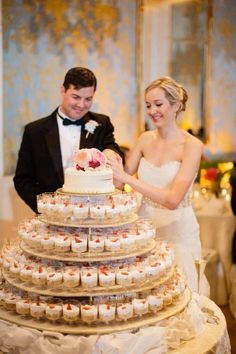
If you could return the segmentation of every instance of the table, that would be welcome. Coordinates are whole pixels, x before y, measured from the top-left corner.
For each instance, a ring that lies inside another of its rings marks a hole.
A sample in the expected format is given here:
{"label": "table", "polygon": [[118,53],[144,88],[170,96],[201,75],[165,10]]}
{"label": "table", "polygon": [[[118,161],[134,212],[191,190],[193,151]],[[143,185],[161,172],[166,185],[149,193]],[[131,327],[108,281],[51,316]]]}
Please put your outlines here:
{"label": "table", "polygon": [[200,227],[200,236],[203,249],[206,248],[215,250],[219,256],[215,263],[215,274],[211,275],[215,278],[209,279],[210,284],[215,282],[216,290],[214,288],[215,298],[211,298],[219,305],[227,304],[230,295],[231,287],[230,272],[232,264],[232,241],[236,224],[236,220],[230,208],[230,204],[224,206],[225,208],[220,209],[220,200],[210,200],[205,202],[204,207],[196,209],[196,214]]}

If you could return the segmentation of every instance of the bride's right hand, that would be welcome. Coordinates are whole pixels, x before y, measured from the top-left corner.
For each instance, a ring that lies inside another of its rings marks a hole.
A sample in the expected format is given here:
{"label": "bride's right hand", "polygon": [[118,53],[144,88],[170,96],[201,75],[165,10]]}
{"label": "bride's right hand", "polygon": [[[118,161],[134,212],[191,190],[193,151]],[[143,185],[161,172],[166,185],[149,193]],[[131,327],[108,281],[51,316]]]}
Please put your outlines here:
{"label": "bride's right hand", "polygon": [[119,161],[111,159],[108,158],[108,164],[112,169],[113,171],[113,175],[115,179],[122,183],[126,183],[127,178],[128,174],[125,172],[123,167],[122,160]]}

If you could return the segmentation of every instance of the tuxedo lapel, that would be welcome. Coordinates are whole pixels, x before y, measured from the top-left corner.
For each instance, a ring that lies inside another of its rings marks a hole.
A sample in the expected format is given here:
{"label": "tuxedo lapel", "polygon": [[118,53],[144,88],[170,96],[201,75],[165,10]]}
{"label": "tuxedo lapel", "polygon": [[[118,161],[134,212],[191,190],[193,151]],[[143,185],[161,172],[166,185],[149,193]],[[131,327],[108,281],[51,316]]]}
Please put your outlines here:
{"label": "tuxedo lapel", "polygon": [[48,128],[45,134],[46,143],[48,148],[49,153],[52,159],[54,166],[55,169],[59,177],[60,183],[63,184],[64,177],[63,174],[62,158],[61,153],[59,135],[59,133],[55,111],[52,115],[48,125]]}

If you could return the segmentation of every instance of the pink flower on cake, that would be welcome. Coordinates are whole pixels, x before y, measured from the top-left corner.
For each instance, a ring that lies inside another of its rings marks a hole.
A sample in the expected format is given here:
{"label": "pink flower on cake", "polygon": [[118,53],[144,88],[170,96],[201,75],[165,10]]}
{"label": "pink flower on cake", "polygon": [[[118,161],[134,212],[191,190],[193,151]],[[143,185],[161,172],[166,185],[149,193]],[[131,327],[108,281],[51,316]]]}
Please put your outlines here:
{"label": "pink flower on cake", "polygon": [[77,170],[86,170],[90,168],[94,169],[100,167],[104,167],[106,164],[106,156],[99,150],[95,148],[91,148],[93,149],[81,149],[77,152],[74,155],[74,163]]}
{"label": "pink flower on cake", "polygon": [[99,150],[95,148],[92,148],[91,151],[92,158],[89,162],[89,167],[95,168],[100,166],[105,167],[107,160],[105,154],[103,153]]}
{"label": "pink flower on cake", "polygon": [[91,150],[89,149],[80,149],[79,151],[74,154],[74,163],[75,165],[77,170],[84,170],[88,168],[89,166],[89,160],[90,162],[92,158],[91,154]]}

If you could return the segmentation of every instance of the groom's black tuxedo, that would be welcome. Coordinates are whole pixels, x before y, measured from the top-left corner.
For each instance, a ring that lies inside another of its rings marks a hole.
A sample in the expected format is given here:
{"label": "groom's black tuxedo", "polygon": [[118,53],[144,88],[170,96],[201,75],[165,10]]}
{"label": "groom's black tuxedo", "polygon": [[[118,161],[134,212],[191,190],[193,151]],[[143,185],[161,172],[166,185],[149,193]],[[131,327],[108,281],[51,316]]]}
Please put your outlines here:
{"label": "groom's black tuxedo", "polygon": [[[59,136],[59,131],[57,121],[57,109],[50,116],[37,120],[26,125],[25,128],[21,145],[19,152],[15,175],[13,180],[16,189],[21,198],[37,213],[37,209],[36,196],[41,193],[46,192],[52,192],[61,187],[64,182],[64,175],[63,170]],[[122,156],[119,146],[116,144],[113,133],[114,129],[109,117],[105,115],[89,112],[83,117],[84,121],[81,128],[80,148],[96,148],[100,150],[109,149],[113,150]],[[94,120],[99,124],[93,133],[89,133],[84,129],[84,125],[90,120]]]}

